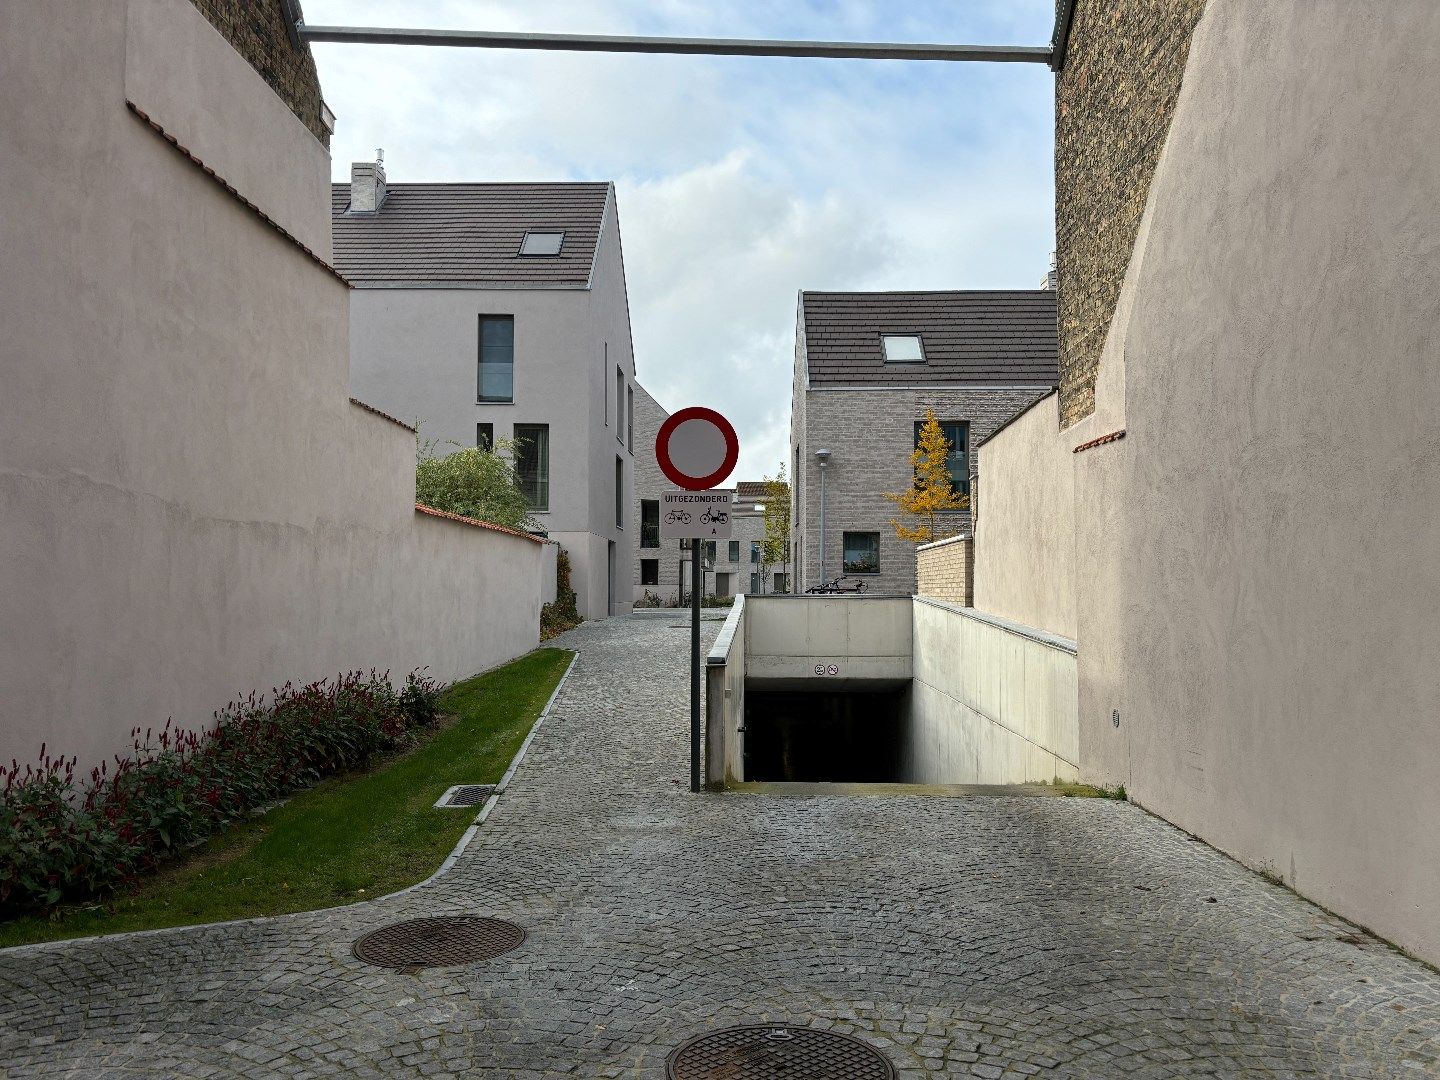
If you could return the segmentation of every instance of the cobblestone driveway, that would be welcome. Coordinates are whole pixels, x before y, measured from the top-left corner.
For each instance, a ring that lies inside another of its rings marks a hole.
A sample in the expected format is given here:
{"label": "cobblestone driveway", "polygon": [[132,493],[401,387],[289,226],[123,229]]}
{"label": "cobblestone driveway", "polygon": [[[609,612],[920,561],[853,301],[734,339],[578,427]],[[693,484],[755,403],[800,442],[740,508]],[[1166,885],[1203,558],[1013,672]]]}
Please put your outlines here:
{"label": "cobblestone driveway", "polygon": [[[1440,1074],[1440,978],[1125,803],[1044,798],[772,797],[687,793],[686,631],[638,616],[580,628],[561,642],[582,652],[550,719],[478,839],[447,876],[402,896],[323,913],[106,941],[63,943],[0,953],[0,1073],[9,1076],[662,1076],[667,1051],[700,1030],[777,1019],[852,1032],[885,1050],[904,1076],[1424,1076]],[[480,965],[404,975],[363,966],[350,955],[353,938],[399,917],[463,911],[520,922],[530,934],[520,949]]]}

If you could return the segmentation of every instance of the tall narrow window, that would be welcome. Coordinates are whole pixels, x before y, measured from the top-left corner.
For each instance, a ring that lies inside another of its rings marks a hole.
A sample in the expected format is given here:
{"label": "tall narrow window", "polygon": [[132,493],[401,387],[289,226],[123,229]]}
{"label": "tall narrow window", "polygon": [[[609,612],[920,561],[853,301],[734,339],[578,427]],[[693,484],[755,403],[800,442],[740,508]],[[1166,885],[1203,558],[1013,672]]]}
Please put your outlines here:
{"label": "tall narrow window", "polygon": [[625,382],[622,368],[617,367],[615,375],[616,389],[616,434],[617,440],[623,443],[624,439]]}
{"label": "tall narrow window", "polygon": [[658,585],[658,573],[659,559],[641,559],[641,585]]}
{"label": "tall narrow window", "polygon": [[[944,436],[950,445],[946,457],[946,465],[954,492],[958,495],[969,494],[968,447],[968,421],[938,421]],[[923,421],[915,421],[915,447],[919,446]]]}
{"label": "tall narrow window", "polygon": [[478,400],[482,402],[513,402],[514,316],[479,315]]}
{"label": "tall narrow window", "polygon": [[519,486],[533,510],[548,511],[549,481],[550,471],[548,425],[540,424],[516,424],[514,428],[515,454],[515,471]]}
{"label": "tall narrow window", "polygon": [[615,525],[617,529],[623,530],[624,526],[624,465],[623,458],[617,456],[615,460]]}
{"label": "tall narrow window", "polygon": [[627,448],[629,452],[633,454],[634,448],[634,391],[632,386],[627,389]]}
{"label": "tall narrow window", "polygon": [[761,542],[757,541],[751,541],[750,548],[750,562],[757,565],[760,561]]}
{"label": "tall narrow window", "polygon": [[477,435],[476,444],[480,449],[487,450],[493,450],[493,423],[477,423]]}
{"label": "tall narrow window", "polygon": [[732,563],[738,563],[740,560],[740,541],[736,540],[732,540],[728,542],[728,561]]}
{"label": "tall narrow window", "polygon": [[751,573],[749,591],[752,594],[759,594],[759,585],[760,575],[757,573]]}
{"label": "tall narrow window", "polygon": [[879,532],[843,532],[843,552],[842,573],[847,574],[879,574]]}
{"label": "tall narrow window", "polygon": [[608,363],[608,342],[603,342],[602,347],[602,395],[605,399],[603,411],[604,425],[608,427],[610,409],[608,379],[609,368]]}
{"label": "tall narrow window", "polygon": [[640,547],[645,548],[660,548],[659,529],[659,500],[645,499],[641,501],[641,524]]}

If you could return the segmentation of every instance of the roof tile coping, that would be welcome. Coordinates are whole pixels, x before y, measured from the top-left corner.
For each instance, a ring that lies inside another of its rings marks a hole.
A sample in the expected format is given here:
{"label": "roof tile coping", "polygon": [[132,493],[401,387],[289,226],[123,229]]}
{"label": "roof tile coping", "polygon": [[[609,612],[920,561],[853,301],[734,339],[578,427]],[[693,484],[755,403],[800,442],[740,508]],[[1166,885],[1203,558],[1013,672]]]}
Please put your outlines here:
{"label": "roof tile coping", "polygon": [[354,397],[349,397],[350,403],[393,423],[413,433],[419,434],[417,428],[374,406]]}
{"label": "roof tile coping", "polygon": [[518,530],[436,509],[417,502],[414,507],[417,512],[467,525],[511,535],[543,545],[557,542]]}

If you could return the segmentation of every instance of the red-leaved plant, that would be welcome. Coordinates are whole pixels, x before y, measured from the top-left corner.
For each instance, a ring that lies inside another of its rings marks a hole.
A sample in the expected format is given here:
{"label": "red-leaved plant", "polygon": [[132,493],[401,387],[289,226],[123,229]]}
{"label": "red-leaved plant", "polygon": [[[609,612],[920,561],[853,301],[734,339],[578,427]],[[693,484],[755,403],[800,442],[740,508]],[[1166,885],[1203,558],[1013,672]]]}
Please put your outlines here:
{"label": "red-leaved plant", "polygon": [[361,768],[376,755],[402,746],[409,732],[435,724],[440,687],[419,669],[410,673],[400,691],[391,686],[389,672],[350,672],[298,688],[289,682],[266,697],[253,692],[215,712],[213,725],[202,731],[180,729],[168,721],[161,730],[132,731],[132,751],[94,768],[83,787],[76,782],[76,758],[52,757],[42,744],[39,766],[12,764],[0,771],[0,917],[50,908],[62,902],[100,894],[130,882],[172,852],[196,842],[271,801],[325,777]]}

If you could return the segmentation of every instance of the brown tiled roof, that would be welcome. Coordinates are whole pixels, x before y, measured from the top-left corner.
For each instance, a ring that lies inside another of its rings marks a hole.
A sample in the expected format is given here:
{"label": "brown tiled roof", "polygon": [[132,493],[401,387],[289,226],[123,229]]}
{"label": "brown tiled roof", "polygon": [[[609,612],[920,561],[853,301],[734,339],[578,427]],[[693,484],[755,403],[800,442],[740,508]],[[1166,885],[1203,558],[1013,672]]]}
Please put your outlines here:
{"label": "brown tiled roof", "polygon": [[[1056,303],[1053,290],[1015,291],[855,292],[802,292],[801,312],[810,385],[1054,385],[1058,381]],[[924,363],[884,363],[881,334],[918,335],[922,341]]]}
{"label": "brown tiled roof", "polygon": [[[350,184],[332,184],[332,216],[335,265],[355,287],[450,283],[511,288],[583,288],[588,284],[610,185],[601,183],[421,183],[389,184],[379,212],[372,214],[348,214]],[[565,232],[561,253],[555,256],[521,256],[518,251],[527,230]]]}
{"label": "brown tiled roof", "polygon": [[766,481],[741,481],[736,484],[737,500],[743,502],[765,499],[766,495]]}

